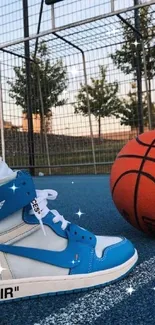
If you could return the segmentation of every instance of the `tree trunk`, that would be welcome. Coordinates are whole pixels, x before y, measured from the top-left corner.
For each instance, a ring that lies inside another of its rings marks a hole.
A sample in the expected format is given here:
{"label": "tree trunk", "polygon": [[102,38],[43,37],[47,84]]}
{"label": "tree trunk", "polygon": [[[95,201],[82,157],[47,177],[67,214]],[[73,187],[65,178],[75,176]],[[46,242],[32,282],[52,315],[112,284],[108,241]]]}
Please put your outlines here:
{"label": "tree trunk", "polygon": [[99,143],[101,139],[101,116],[99,116],[98,121],[98,133]]}
{"label": "tree trunk", "polygon": [[149,92],[149,101],[151,109],[151,115],[152,127],[154,130],[155,126],[154,113],[152,110],[152,103],[151,88],[151,80],[149,75],[148,78],[148,86],[149,90],[148,88]]}
{"label": "tree trunk", "polygon": [[[139,130],[139,134],[143,133],[144,131],[143,111],[142,94],[142,61],[140,48],[138,45],[136,48],[136,75],[137,87],[138,105],[138,114]],[[134,26],[139,33],[140,29],[140,22],[139,9],[135,9],[134,14],[134,18],[135,26]],[[138,43],[140,43],[141,42],[140,35],[136,33],[135,34],[135,38]],[[138,5],[139,1],[138,0],[134,0],[134,5]]]}
{"label": "tree trunk", "polygon": [[154,119],[154,115],[152,109],[152,100],[151,96],[152,98],[151,93],[151,83],[150,68],[151,70],[150,65],[150,60],[151,56],[150,51],[150,44],[147,49],[148,49],[147,60],[147,68],[148,66],[147,71],[148,86],[149,94],[149,102],[151,110],[151,118],[152,126],[153,130],[155,126]]}
{"label": "tree trunk", "polygon": [[44,115],[43,117],[41,113],[40,116],[40,133],[43,134],[44,130]]}
{"label": "tree trunk", "polygon": [[44,153],[44,147],[45,149],[44,140],[44,117],[41,113],[40,115],[40,133],[41,147],[41,152]]}

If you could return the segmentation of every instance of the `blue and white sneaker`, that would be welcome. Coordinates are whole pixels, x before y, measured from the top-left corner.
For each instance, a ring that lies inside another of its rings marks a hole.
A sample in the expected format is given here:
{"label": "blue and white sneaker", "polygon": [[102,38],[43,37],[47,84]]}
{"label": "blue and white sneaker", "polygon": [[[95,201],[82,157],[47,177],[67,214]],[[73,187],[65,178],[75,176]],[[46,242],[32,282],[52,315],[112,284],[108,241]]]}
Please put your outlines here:
{"label": "blue and white sneaker", "polygon": [[42,295],[66,293],[83,290],[109,284],[126,276],[132,269],[138,260],[137,252],[130,241],[121,237],[96,236],[88,231],[67,221],[55,210],[48,210],[48,200],[52,200],[56,198],[57,192],[50,190],[38,190],[36,191],[31,177],[28,173],[20,171],[14,172],[8,168],[6,164],[1,162],[0,167],[0,301],[25,298]]}

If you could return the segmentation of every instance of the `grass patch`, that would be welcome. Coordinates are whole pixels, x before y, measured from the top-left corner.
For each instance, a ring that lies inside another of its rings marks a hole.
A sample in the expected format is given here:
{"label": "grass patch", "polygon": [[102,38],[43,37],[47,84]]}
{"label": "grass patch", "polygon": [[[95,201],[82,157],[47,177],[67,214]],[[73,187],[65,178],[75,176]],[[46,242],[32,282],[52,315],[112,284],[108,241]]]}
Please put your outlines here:
{"label": "grass patch", "polygon": [[[61,174],[94,174],[93,160],[91,139],[88,137],[76,137],[66,136],[48,135],[48,141],[50,157],[50,163],[53,168],[51,168],[52,174],[60,175]],[[5,135],[6,159],[7,163],[11,166],[14,167],[18,166],[20,169],[24,166],[29,166],[28,139],[27,133],[14,131],[7,131]],[[115,160],[116,156],[126,142],[125,140],[106,140],[102,139],[101,141],[95,138],[94,141],[95,151],[95,155],[97,166],[97,173],[109,173],[110,171],[112,162]],[[35,166],[43,166],[36,169],[36,176],[40,170],[46,175],[50,174],[49,173],[48,167],[43,167],[48,165],[47,156],[43,139],[41,140],[39,134],[34,134],[34,152]],[[68,166],[62,166],[64,165],[70,165]]]}

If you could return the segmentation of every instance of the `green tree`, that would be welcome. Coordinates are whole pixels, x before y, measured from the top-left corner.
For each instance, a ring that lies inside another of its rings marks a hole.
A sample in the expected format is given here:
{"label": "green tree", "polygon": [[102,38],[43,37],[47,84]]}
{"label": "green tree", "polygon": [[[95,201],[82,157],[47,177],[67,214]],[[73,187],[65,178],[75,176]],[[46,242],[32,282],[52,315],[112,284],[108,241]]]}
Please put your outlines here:
{"label": "green tree", "polygon": [[[138,122],[138,104],[136,88],[135,82],[131,84],[131,89],[128,94],[127,97],[122,100],[122,105],[115,115],[116,118],[120,118],[120,121],[121,125],[131,126],[131,130],[132,129],[138,128],[139,123]],[[142,100],[143,102],[144,124],[146,127],[148,124],[148,109],[146,96],[143,94]],[[154,104],[152,104],[152,110],[154,110]]]}
{"label": "green tree", "polygon": [[[126,74],[134,73],[133,74],[136,78],[136,62],[137,50],[139,51],[141,58],[141,66],[142,76],[144,76],[144,62],[143,57],[142,44],[140,40],[137,45],[136,40],[136,36],[135,32],[131,30],[131,28],[121,21],[120,22],[122,30],[123,42],[120,49],[116,50],[116,52],[110,56],[113,60],[114,64]],[[149,84],[150,102],[151,104],[151,81],[155,75],[155,47],[151,45],[151,41],[154,35],[155,28],[154,25],[154,15],[149,6],[145,7],[139,9],[139,30],[143,37],[145,44],[146,59],[147,73],[147,77]],[[134,26],[135,22],[133,16],[126,18],[127,22]]]}
{"label": "green tree", "polygon": [[[45,43],[43,41],[38,48],[37,58],[34,58],[34,52],[31,58],[35,59],[35,63],[31,61],[30,64],[30,72],[31,104],[32,114],[39,114],[41,119],[41,131],[43,131],[43,122],[44,116],[47,116],[51,113],[53,107],[60,106],[64,104],[66,100],[61,100],[59,96],[67,87],[67,69],[63,64],[62,60],[57,60],[55,64],[52,64],[49,58],[49,51]],[[27,113],[26,78],[26,66],[24,61],[23,65],[14,67],[15,77],[14,81],[7,81],[10,86],[9,96],[15,100],[15,104],[23,108],[23,113]],[[38,70],[39,72],[39,77],[42,96],[43,101],[44,115],[42,117],[41,102],[39,93],[38,76]]]}
{"label": "green tree", "polygon": [[[121,101],[118,97],[118,84],[117,82],[109,83],[106,79],[106,68],[102,66],[99,66],[99,79],[91,78],[91,82],[88,86],[88,92],[91,115],[92,113],[98,121],[98,134],[100,140],[101,132],[101,118],[108,117],[114,115],[121,105]],[[87,95],[86,90],[86,86],[82,84],[81,83],[81,87],[76,98],[75,111],[76,114],[81,113],[85,116],[89,115],[88,114]]]}

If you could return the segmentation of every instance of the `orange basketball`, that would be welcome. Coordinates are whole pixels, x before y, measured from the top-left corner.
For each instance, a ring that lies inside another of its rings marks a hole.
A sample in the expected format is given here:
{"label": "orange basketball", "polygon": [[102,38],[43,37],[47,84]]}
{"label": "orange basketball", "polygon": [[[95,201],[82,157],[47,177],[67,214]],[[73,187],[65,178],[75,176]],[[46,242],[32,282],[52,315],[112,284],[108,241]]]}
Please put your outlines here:
{"label": "orange basketball", "polygon": [[142,231],[150,234],[155,235],[155,131],[149,131],[138,136],[137,138],[133,139],[126,144],[119,153],[113,165],[111,173],[110,182],[111,191],[114,203],[119,211],[125,219],[135,227]]}

